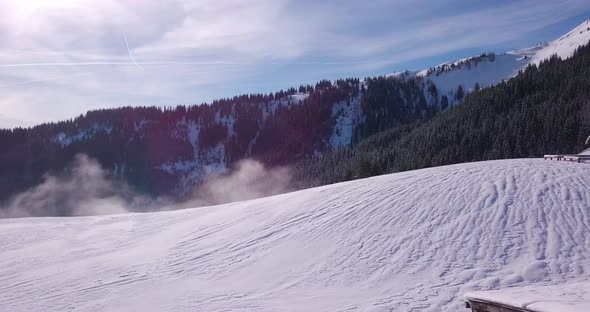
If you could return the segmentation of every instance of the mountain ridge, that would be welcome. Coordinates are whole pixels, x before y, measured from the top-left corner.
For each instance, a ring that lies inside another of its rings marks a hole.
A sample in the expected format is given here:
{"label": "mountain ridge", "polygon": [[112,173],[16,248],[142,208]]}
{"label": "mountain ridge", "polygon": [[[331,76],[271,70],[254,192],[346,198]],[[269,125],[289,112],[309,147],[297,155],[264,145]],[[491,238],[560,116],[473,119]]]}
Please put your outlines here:
{"label": "mountain ridge", "polygon": [[566,59],[572,56],[577,48],[590,42],[590,18],[560,37],[550,42],[540,43],[532,47],[498,53],[491,52],[442,63],[426,69],[393,73],[385,76],[404,78],[410,78],[421,77],[426,80],[431,79],[439,90],[438,101],[445,94],[451,103],[456,101],[456,90],[460,84],[467,94],[478,88],[492,86],[513,77],[530,65],[539,65],[541,61],[548,59],[553,55]]}

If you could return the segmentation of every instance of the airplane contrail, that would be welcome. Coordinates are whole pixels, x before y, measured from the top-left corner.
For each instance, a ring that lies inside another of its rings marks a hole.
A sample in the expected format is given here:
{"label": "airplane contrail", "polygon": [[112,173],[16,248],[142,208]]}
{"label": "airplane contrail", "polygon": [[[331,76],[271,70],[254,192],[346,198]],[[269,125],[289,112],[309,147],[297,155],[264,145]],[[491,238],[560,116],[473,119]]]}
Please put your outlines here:
{"label": "airplane contrail", "polygon": [[[93,66],[119,65],[122,66],[136,66],[143,69],[140,65],[159,66],[157,65],[173,66],[171,65],[199,66],[235,65],[242,66],[261,64],[256,62],[241,62],[219,61],[153,61],[137,62],[132,58],[133,62],[123,61],[97,61],[75,62],[46,62],[22,63],[0,64],[0,68],[31,67],[60,67]],[[361,62],[330,62],[308,61],[284,62],[270,61],[268,62],[262,62],[262,64],[277,65],[299,65],[303,66],[310,65],[361,65],[365,63]]]}
{"label": "airplane contrail", "polygon": [[[25,63],[0,64],[0,68],[23,67],[52,67],[85,66],[116,65],[126,66],[131,65],[135,66],[142,65],[187,65],[204,66],[227,65],[254,65],[259,64],[254,62],[232,62],[222,61],[200,62],[161,61],[136,62],[114,61],[89,61],[87,62],[47,62]],[[268,62],[265,64],[276,65],[361,65],[365,63],[361,62],[326,62],[305,61],[301,62]]]}
{"label": "airplane contrail", "polygon": [[143,71],[145,70],[136,62],[136,61],[133,56],[129,47],[128,41],[126,37],[125,33],[123,33],[124,40],[130,57],[133,62],[137,67]]}
{"label": "airplane contrail", "polygon": [[87,62],[47,62],[25,63],[0,64],[0,68],[21,67],[52,67],[85,66],[116,65],[121,65],[126,66],[131,65],[135,66],[140,65],[200,65],[204,66],[211,65],[211,66],[218,65],[248,65],[248,63],[228,62],[217,61],[209,62],[174,62],[164,61],[142,62],[111,61],[89,61]]}

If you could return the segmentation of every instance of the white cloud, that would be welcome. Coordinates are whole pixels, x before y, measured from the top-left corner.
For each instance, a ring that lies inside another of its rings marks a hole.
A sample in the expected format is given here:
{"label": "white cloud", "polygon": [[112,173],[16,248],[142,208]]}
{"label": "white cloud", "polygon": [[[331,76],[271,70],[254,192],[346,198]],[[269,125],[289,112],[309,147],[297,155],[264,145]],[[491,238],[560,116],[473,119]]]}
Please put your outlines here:
{"label": "white cloud", "polygon": [[[423,0],[399,1],[378,0],[367,3],[356,1],[321,2],[306,0],[179,0],[175,1],[153,0],[54,0],[7,0],[0,3],[0,111],[5,118],[0,118],[0,126],[13,126],[16,119],[31,123],[72,117],[92,108],[128,105],[170,105],[194,103],[213,96],[230,96],[234,94],[212,94],[209,87],[250,85],[254,76],[261,83],[260,75],[272,73],[269,82],[285,76],[289,81],[322,75],[373,71],[378,74],[391,65],[402,66],[406,62],[467,48],[475,48],[520,39],[533,32],[576,15],[590,8],[586,1],[575,0],[557,1],[510,1],[500,6],[474,7],[472,1],[458,0],[447,3]],[[128,52],[124,39],[125,34],[135,59],[145,71],[136,67]],[[289,70],[297,69],[300,76],[294,80]]]}

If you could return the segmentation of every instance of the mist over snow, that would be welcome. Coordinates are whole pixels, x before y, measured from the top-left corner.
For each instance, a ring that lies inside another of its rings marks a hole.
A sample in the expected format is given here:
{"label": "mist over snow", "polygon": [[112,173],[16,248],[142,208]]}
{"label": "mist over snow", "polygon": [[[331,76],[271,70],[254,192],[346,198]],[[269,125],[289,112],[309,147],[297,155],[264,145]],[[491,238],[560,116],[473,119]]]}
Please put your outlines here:
{"label": "mist over snow", "polygon": [[42,217],[47,216],[82,216],[116,214],[131,212],[143,212],[182,209],[184,208],[218,204],[251,199],[283,193],[290,190],[291,177],[287,168],[267,168],[260,162],[249,159],[239,162],[235,168],[222,175],[213,175],[206,178],[206,183],[196,186],[192,196],[180,202],[166,197],[152,197],[141,194],[133,189],[123,181],[111,177],[108,171],[104,170],[97,161],[83,154],[76,156],[71,165],[61,172],[46,173],[43,177],[41,183],[25,191],[15,195],[5,202],[0,204],[0,218]]}
{"label": "mist over snow", "polygon": [[284,193],[291,190],[291,176],[287,167],[268,169],[263,164],[254,160],[248,159],[239,162],[234,170],[230,174],[218,176],[207,179],[205,183],[197,188],[193,195],[193,199],[189,201],[190,205],[212,205],[251,199]]}
{"label": "mist over snow", "polygon": [[122,182],[109,179],[106,172],[102,169],[99,163],[85,155],[78,155],[73,163],[63,172],[56,174],[45,174],[40,184],[9,199],[4,205],[0,205],[0,217],[71,216],[112,214],[128,212],[132,206],[138,206],[150,200],[136,194]]}

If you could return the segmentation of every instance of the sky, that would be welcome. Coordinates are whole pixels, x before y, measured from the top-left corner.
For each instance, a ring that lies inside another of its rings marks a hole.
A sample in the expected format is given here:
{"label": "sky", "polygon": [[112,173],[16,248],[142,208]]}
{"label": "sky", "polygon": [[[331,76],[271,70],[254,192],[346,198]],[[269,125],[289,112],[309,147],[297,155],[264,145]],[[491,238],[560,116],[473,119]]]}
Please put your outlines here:
{"label": "sky", "polygon": [[367,1],[331,0],[69,0],[1,0],[0,5],[0,128],[26,127],[45,122],[70,119],[93,109],[127,106],[164,106],[191,105],[247,93],[267,93],[328,79],[375,76],[397,71],[421,69],[451,60],[492,51],[499,52],[531,46],[541,41],[552,41],[590,17],[590,2],[586,0],[448,0],[377,0]]}

